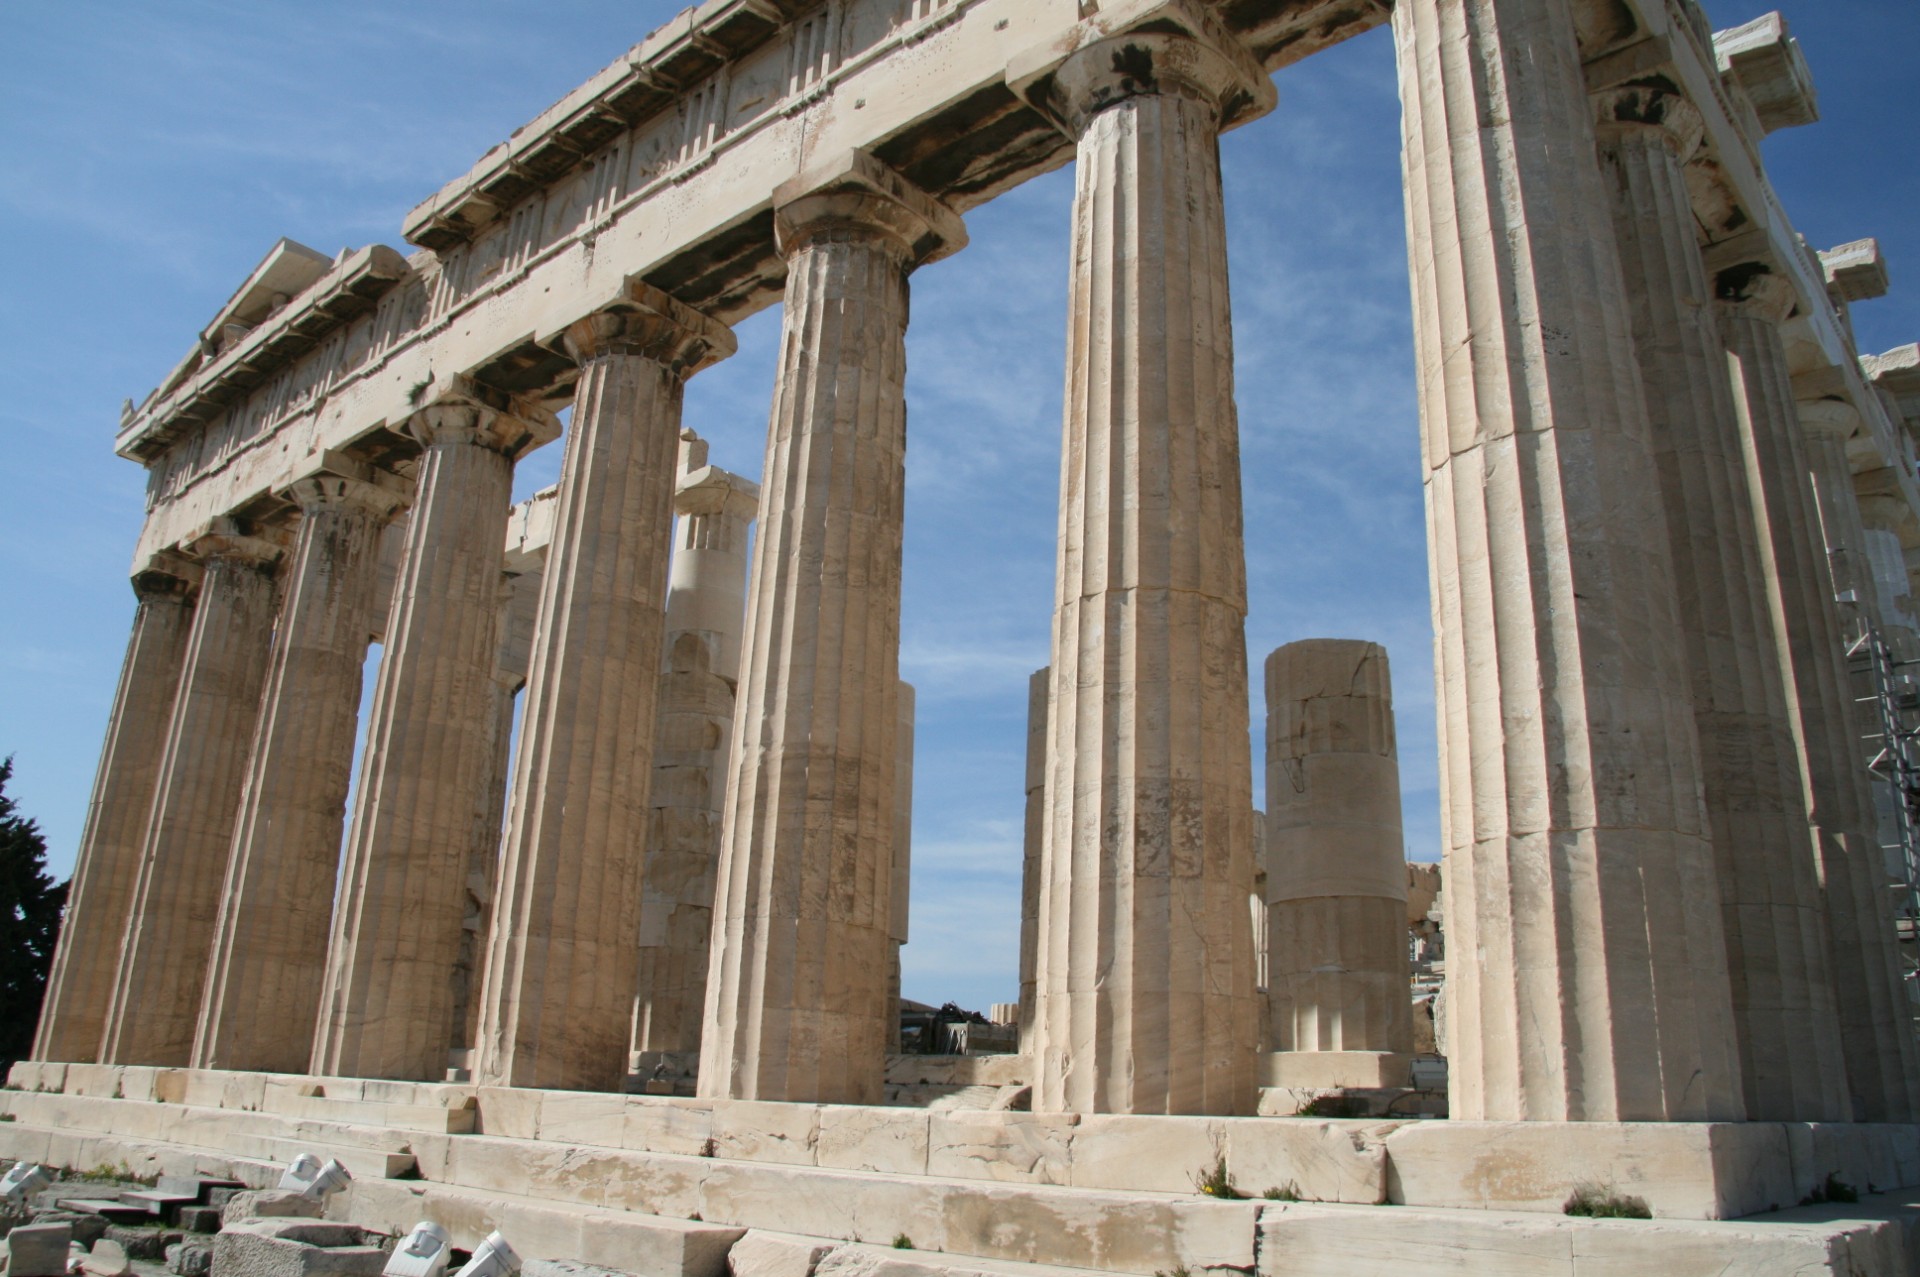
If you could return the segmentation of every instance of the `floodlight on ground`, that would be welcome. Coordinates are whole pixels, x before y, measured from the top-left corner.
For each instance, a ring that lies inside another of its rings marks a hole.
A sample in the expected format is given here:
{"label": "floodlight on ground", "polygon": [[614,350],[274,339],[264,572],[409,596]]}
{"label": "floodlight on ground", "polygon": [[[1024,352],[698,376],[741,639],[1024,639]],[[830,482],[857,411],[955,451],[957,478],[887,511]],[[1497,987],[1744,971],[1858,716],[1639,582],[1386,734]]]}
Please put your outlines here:
{"label": "floodlight on ground", "polygon": [[316,1201],[322,1201],[327,1197],[344,1189],[352,1181],[352,1176],[345,1166],[336,1159],[329,1159],[308,1184],[299,1189],[305,1196]]}
{"label": "floodlight on ground", "polygon": [[277,1187],[283,1190],[304,1191],[312,1182],[322,1169],[321,1159],[313,1153],[301,1153],[295,1157],[281,1177]]}
{"label": "floodlight on ground", "polygon": [[30,1195],[51,1185],[51,1177],[45,1168],[30,1162],[23,1161],[15,1164],[0,1181],[0,1197],[14,1205],[23,1204]]}
{"label": "floodlight on ground", "polygon": [[430,1221],[420,1221],[397,1245],[384,1268],[382,1277],[443,1277],[450,1260],[449,1236],[445,1229]]}
{"label": "floodlight on ground", "polygon": [[469,1262],[459,1270],[457,1277],[511,1277],[521,1269],[521,1259],[499,1231],[490,1232],[482,1244],[475,1249]]}

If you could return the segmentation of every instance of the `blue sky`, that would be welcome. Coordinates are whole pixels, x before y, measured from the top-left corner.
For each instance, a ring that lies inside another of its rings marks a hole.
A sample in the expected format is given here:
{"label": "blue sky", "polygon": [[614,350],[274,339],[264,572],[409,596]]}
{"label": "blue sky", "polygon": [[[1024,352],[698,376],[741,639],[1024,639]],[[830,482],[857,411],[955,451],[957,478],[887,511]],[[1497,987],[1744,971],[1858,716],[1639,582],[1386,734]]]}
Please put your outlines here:
{"label": "blue sky", "polygon": [[[236,0],[21,0],[0,7],[0,324],[0,587],[0,749],[17,757],[11,792],[46,830],[56,871],[70,868],[133,606],[124,578],[143,508],[143,472],[110,451],[120,403],[154,387],[275,238],[285,235],[324,251],[398,239],[404,212],[680,7],[647,0],[265,3]],[[1300,637],[1362,637],[1387,644],[1396,678],[1408,855],[1438,856],[1431,658],[1391,39],[1380,30],[1281,74],[1279,110],[1223,139],[1247,509],[1256,778],[1261,768],[1258,672],[1267,651]],[[968,215],[972,247],[915,275],[909,354],[910,444],[902,671],[919,691],[912,930],[903,985],[909,997],[977,1005],[1014,998],[1026,678],[1049,657],[1071,170],[1060,170]],[[1821,92],[1824,123],[1769,138],[1765,153],[1797,225],[1817,247],[1877,234],[1896,278],[1893,296],[1855,308],[1862,350],[1879,351],[1920,338],[1920,291],[1901,284],[1920,272],[1919,5],[1904,0],[1709,0],[1722,28],[1781,7],[1804,44]],[[714,463],[753,476],[759,467],[780,322],[777,307],[740,325],[740,354],[690,384],[685,419],[712,441]],[[557,446],[522,466],[521,495],[557,476]]]}

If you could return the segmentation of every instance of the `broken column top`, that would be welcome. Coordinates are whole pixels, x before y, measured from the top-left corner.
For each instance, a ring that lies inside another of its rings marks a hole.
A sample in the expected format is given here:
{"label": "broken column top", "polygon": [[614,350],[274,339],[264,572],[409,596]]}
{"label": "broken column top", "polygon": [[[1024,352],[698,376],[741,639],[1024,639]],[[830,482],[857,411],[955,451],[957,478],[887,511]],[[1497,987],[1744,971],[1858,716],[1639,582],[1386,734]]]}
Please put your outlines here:
{"label": "broken column top", "polygon": [[1850,303],[1883,297],[1888,293],[1890,285],[1886,264],[1878,239],[1866,238],[1819,252],[1818,256],[1830,292]]}
{"label": "broken column top", "polygon": [[1765,133],[1813,123],[1819,119],[1817,93],[1798,41],[1791,36],[1784,16],[1774,11],[1741,26],[1715,33],[1713,41],[1717,64],[1722,76],[1746,94]]}
{"label": "broken column top", "polygon": [[1389,758],[1395,754],[1389,663],[1383,646],[1363,640],[1313,639],[1291,643],[1275,650],[1266,661],[1266,690],[1268,710],[1267,745],[1270,757],[1333,753],[1367,753]]}

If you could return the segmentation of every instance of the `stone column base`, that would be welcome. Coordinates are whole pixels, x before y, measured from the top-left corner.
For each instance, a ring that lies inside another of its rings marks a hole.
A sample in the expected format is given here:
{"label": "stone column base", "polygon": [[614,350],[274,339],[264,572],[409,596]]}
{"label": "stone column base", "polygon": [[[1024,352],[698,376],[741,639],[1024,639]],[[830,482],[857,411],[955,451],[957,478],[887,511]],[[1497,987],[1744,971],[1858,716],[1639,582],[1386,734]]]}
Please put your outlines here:
{"label": "stone column base", "polygon": [[1260,1085],[1264,1087],[1342,1089],[1372,1089],[1410,1086],[1412,1057],[1409,1053],[1282,1051],[1262,1056]]}

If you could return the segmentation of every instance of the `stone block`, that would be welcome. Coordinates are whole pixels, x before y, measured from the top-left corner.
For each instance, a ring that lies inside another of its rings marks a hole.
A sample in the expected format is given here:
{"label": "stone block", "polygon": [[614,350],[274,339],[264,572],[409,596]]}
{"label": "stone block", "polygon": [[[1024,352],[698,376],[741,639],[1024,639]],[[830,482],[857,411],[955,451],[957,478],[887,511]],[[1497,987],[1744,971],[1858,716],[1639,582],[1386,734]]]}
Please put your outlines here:
{"label": "stone block", "polygon": [[1312,1201],[1373,1205],[1387,1202],[1387,1136],[1399,1123],[1332,1122],[1301,1119],[1247,1119],[1229,1124],[1228,1164],[1238,1190],[1250,1197],[1261,1197],[1267,1190],[1292,1188],[1301,1198]]}
{"label": "stone block", "polygon": [[634,1099],[626,1106],[622,1120],[621,1146],[631,1150],[709,1157],[713,1152],[713,1112],[710,1103],[663,1099]]}
{"label": "stone block", "polygon": [[72,1233],[72,1239],[84,1247],[90,1248],[106,1235],[110,1222],[101,1216],[67,1211],[36,1211],[33,1216],[33,1223],[62,1223],[68,1225]]}
{"label": "stone block", "polygon": [[824,1167],[907,1175],[926,1175],[928,1166],[929,1114],[922,1112],[900,1109],[827,1105],[818,1110],[818,1130],[815,1145],[815,1164]]}
{"label": "stone block", "polygon": [[221,1208],[222,1226],[231,1227],[242,1220],[268,1218],[319,1218],[323,1212],[322,1204],[297,1191],[274,1188],[242,1191],[233,1194]]}
{"label": "stone block", "polygon": [[209,1277],[213,1255],[213,1242],[195,1239],[181,1242],[167,1248],[166,1267],[178,1277]]}
{"label": "stone block", "polygon": [[100,1242],[95,1243],[95,1249],[107,1245],[116,1245],[132,1258],[154,1262],[162,1260],[169,1237],[163,1230],[151,1227],[110,1224]]}
{"label": "stone block", "polygon": [[727,1261],[729,1277],[812,1277],[821,1260],[836,1249],[835,1243],[814,1238],[750,1229],[729,1251]]}
{"label": "stone block", "polygon": [[635,1275],[624,1271],[571,1260],[528,1259],[524,1261],[520,1269],[521,1277],[635,1277]]}
{"label": "stone block", "polygon": [[519,1139],[538,1139],[541,1108],[545,1093],[534,1090],[511,1088],[482,1087],[477,1090],[477,1117],[475,1129],[482,1134]]}
{"label": "stone block", "polygon": [[764,1163],[814,1165],[819,1123],[819,1107],[814,1105],[749,1101],[724,1101],[714,1105],[714,1156]]}
{"label": "stone block", "polygon": [[223,1277],[380,1277],[387,1255],[382,1248],[363,1244],[363,1233],[353,1225],[311,1219],[248,1219],[229,1225],[214,1241],[212,1271]]}
{"label": "stone block", "polygon": [[36,1223],[15,1227],[6,1237],[7,1277],[64,1277],[67,1271],[69,1251],[72,1241],[72,1230],[66,1223]]}
{"label": "stone block", "polygon": [[1411,1054],[1366,1051],[1286,1051],[1269,1053],[1263,1057],[1262,1086],[1321,1090],[1405,1087],[1410,1083],[1412,1060]]}
{"label": "stone block", "polygon": [[182,1229],[190,1233],[210,1234],[218,1231],[221,1223],[221,1212],[219,1207],[210,1206],[183,1207],[179,1215],[179,1222]]}
{"label": "stone block", "polygon": [[1432,1277],[1713,1277],[1735,1272],[1752,1277],[1892,1277],[1912,1271],[1913,1208],[1881,1198],[1879,1205],[1866,1205],[1856,1220],[1795,1210],[1752,1222],[1596,1220],[1529,1214],[1413,1209],[1390,1210],[1307,1204],[1271,1205],[1261,1216],[1259,1277],[1392,1277],[1413,1272]]}
{"label": "stone block", "polygon": [[623,1095],[583,1093],[549,1093],[542,1098],[537,1121],[539,1139],[562,1143],[619,1147],[623,1134],[626,1099]]}
{"label": "stone block", "polygon": [[1797,1204],[1786,1133],[1780,1124],[1472,1122],[1411,1122],[1387,1133],[1388,1199],[1395,1204],[1559,1213],[1576,1188],[1591,1184],[1645,1199],[1657,1218],[1725,1219]]}
{"label": "stone block", "polygon": [[609,1208],[632,1211],[669,1218],[684,1219],[699,1213],[701,1187],[711,1161],[680,1156],[660,1156],[648,1158],[615,1157],[606,1162],[606,1179],[598,1203]]}
{"label": "stone block", "polygon": [[131,1270],[131,1257],[129,1251],[116,1240],[104,1238],[94,1244],[81,1260],[81,1269],[95,1277],[125,1277]]}
{"label": "stone block", "polygon": [[1199,1181],[1227,1152],[1227,1139],[1223,1123],[1196,1118],[1134,1115],[1084,1115],[1073,1134],[1070,1182],[1075,1187],[1195,1193]]}
{"label": "stone block", "polygon": [[945,1177],[1045,1184],[1070,1183],[1072,1137],[1080,1119],[1075,1115],[1038,1115],[1027,1113],[954,1111],[934,1113],[930,1116],[928,1174]]}

